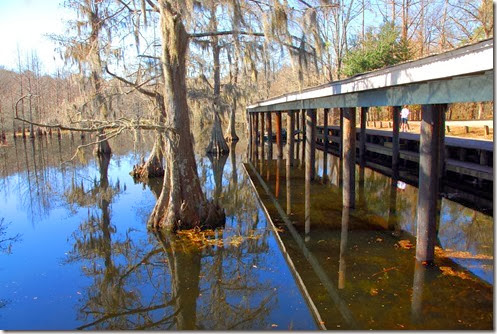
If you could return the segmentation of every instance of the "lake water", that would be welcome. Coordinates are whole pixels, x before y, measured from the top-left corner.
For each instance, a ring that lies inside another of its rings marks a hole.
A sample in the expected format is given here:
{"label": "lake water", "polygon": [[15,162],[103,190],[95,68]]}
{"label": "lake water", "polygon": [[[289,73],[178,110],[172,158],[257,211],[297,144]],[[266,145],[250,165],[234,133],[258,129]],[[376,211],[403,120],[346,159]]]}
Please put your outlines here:
{"label": "lake water", "polygon": [[[364,185],[358,188],[359,207],[347,214],[342,213],[336,161],[328,155],[324,169],[322,152],[318,154],[319,176],[326,170],[329,176],[313,182],[311,193],[310,230],[306,230],[303,169],[296,166],[290,171],[291,181],[287,186],[285,161],[247,161],[246,140],[240,141],[226,158],[219,161],[210,159],[203,154],[207,140],[197,138],[198,173],[207,197],[217,200],[226,211],[226,228],[207,234],[208,244],[195,242],[185,236],[157,235],[147,230],[146,223],[159,191],[157,181],[149,184],[134,183],[129,173],[152,146],[153,136],[145,133],[134,140],[130,134],[111,142],[113,154],[108,165],[94,158],[89,148],[68,163],[80,141],[79,137],[43,138],[0,147],[0,284],[0,329],[10,330],[197,329],[275,330],[370,328],[393,329],[412,328],[493,328],[493,219],[449,201],[442,201],[439,229],[439,247],[444,250],[433,267],[415,266],[413,250],[398,246],[401,240],[414,241],[417,188],[408,186],[403,190],[395,191],[396,199],[393,205],[389,179],[366,169]],[[288,214],[293,226],[286,225],[276,206],[287,212],[287,188],[291,199]],[[269,195],[263,188],[253,170],[254,165],[267,182]],[[271,219],[267,218],[258,196],[266,206]],[[278,186],[277,205],[271,199]]]}

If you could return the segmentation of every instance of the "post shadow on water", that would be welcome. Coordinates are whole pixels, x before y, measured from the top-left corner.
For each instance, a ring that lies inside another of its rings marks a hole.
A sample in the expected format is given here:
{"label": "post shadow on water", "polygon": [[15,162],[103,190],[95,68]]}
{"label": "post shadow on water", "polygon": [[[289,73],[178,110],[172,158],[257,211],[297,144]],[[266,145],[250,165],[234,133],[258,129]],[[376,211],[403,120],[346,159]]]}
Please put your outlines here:
{"label": "post shadow on water", "polygon": [[[251,176],[272,218],[278,221],[284,216],[292,223],[284,225],[289,229],[294,229],[298,236],[285,230],[280,235],[312,299],[319,300],[317,307],[328,329],[334,328],[333,323],[338,321],[339,328],[410,329],[450,329],[493,328],[492,287],[475,276],[449,258],[437,258],[434,265],[426,265],[414,259],[415,248],[403,249],[397,242],[405,238],[415,245],[415,238],[401,228],[406,198],[399,196],[404,190],[396,177],[389,179],[383,191],[371,189],[371,185],[380,183],[384,177],[359,165],[356,171],[358,175],[356,192],[357,198],[356,209],[339,206],[341,224],[337,231],[334,203],[342,203],[344,194],[338,187],[341,176],[341,164],[339,159],[332,157],[330,182],[326,180],[328,173],[327,153],[323,153],[323,164],[322,179],[313,182],[305,170],[305,175],[297,168],[291,168],[287,162],[284,177],[277,172],[278,160],[267,161],[263,171],[269,173],[264,177]],[[368,220],[379,205],[386,208],[384,221]],[[329,312],[337,305],[346,305],[356,323],[344,320],[349,311]],[[281,182],[285,183],[285,196],[278,198],[276,188]],[[335,282],[338,296],[325,284],[330,281]],[[437,234],[442,212],[440,204],[437,208]],[[325,302],[324,294],[329,296],[330,303]],[[437,235],[437,245],[441,247],[440,239]],[[337,187],[340,198],[335,197]],[[305,244],[301,244],[300,237]]]}

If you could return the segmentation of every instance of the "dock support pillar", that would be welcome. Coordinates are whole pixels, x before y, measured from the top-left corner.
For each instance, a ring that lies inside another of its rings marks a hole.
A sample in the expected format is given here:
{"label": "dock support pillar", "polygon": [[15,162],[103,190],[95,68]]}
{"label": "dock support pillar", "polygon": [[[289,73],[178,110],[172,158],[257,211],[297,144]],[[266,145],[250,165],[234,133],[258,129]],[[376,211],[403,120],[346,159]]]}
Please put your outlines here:
{"label": "dock support pillar", "polygon": [[265,126],[264,121],[265,117],[264,113],[260,113],[260,136],[259,141],[261,149],[261,160],[265,159],[265,151],[264,138]]}
{"label": "dock support pillar", "polygon": [[282,126],[282,113],[280,112],[276,112],[276,136],[277,152],[277,156],[278,158],[282,158],[283,157],[282,146],[282,138],[281,134]]}
{"label": "dock support pillar", "polygon": [[324,151],[327,152],[328,146],[328,120],[329,108],[324,108],[323,115],[323,127],[324,131],[323,135],[324,147]]}
{"label": "dock support pillar", "polygon": [[286,164],[290,166],[293,166],[294,154],[294,134],[295,122],[294,111],[288,111],[286,119],[287,121],[287,158]]}
{"label": "dock support pillar", "polygon": [[436,238],[436,222],[437,206],[439,183],[439,168],[441,132],[440,129],[441,121],[439,113],[444,107],[440,105],[422,105],[422,119],[420,133],[420,151],[419,174],[418,208],[417,217],[417,234],[416,257],[418,261],[432,262],[434,258],[434,249]]}
{"label": "dock support pillar", "polygon": [[344,108],[339,108],[339,128],[340,134],[339,153],[340,159],[343,159],[343,140],[344,134],[343,136],[344,130],[344,124],[343,120],[344,114]]}
{"label": "dock support pillar", "polygon": [[248,117],[247,117],[249,128],[249,143],[252,143],[253,139],[253,117],[252,113],[248,113]]}
{"label": "dock support pillar", "polygon": [[343,185],[342,189],[343,193],[343,207],[355,208],[355,172],[356,140],[356,108],[343,108],[342,116],[343,120],[343,146]]}
{"label": "dock support pillar", "polygon": [[302,135],[302,140],[304,144],[302,146],[301,159],[302,163],[305,159],[305,148],[306,128],[306,124],[305,120],[306,116],[306,111],[303,109],[301,109],[300,115],[300,119]]}
{"label": "dock support pillar", "polygon": [[316,132],[316,109],[307,109],[306,112],[306,139],[305,141],[306,145],[305,170],[305,177],[310,180],[314,180],[315,176],[315,154]]}
{"label": "dock support pillar", "polygon": [[264,114],[261,113],[260,116],[260,121],[261,119],[260,126],[260,143],[262,147],[264,145],[264,141],[265,123]]}
{"label": "dock support pillar", "polygon": [[400,122],[400,116],[401,106],[393,106],[393,123],[392,146],[392,172],[395,179],[399,178],[398,177],[398,172],[400,153],[399,154],[400,144],[399,134]]}
{"label": "dock support pillar", "polygon": [[442,177],[445,176],[445,129],[446,113],[448,109],[448,104],[438,104],[436,106],[440,122],[439,132],[440,130],[439,158],[440,184],[442,187]]}
{"label": "dock support pillar", "polygon": [[366,145],[366,130],[367,114],[368,108],[366,107],[361,107],[360,124],[360,163],[361,167],[364,167],[365,163]]}
{"label": "dock support pillar", "polygon": [[258,134],[259,130],[258,126],[259,122],[259,117],[258,113],[254,113],[254,118],[255,116],[254,122],[255,138],[254,138],[256,143],[258,143]]}
{"label": "dock support pillar", "polygon": [[292,201],[292,193],[291,168],[292,168],[287,159],[285,177],[286,175],[286,213],[289,217],[291,215]]}
{"label": "dock support pillar", "polygon": [[256,152],[256,156],[259,157],[259,113],[255,113],[255,123],[254,127],[255,131],[255,136],[254,140]]}
{"label": "dock support pillar", "polygon": [[267,134],[268,150],[268,160],[272,160],[272,125],[271,112],[266,112],[265,116],[266,118],[266,130]]}

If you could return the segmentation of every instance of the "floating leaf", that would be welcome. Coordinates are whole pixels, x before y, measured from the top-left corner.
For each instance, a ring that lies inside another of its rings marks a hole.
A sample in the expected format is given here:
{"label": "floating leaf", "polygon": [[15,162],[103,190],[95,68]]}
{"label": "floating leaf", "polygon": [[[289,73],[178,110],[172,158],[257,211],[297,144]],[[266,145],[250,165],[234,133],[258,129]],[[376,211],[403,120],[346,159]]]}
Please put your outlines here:
{"label": "floating leaf", "polygon": [[401,248],[406,249],[410,249],[414,247],[414,246],[411,242],[410,240],[402,240],[398,241],[398,244]]}

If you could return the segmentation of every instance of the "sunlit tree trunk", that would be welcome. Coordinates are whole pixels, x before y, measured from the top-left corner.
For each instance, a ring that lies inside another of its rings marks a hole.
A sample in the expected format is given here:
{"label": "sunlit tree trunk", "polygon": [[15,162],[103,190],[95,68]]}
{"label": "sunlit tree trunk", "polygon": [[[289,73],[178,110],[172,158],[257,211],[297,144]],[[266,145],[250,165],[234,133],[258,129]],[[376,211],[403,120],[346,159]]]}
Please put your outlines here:
{"label": "sunlit tree trunk", "polygon": [[139,165],[135,165],[130,173],[135,179],[141,180],[145,180],[151,178],[164,176],[163,152],[162,151],[164,147],[164,141],[163,137],[161,133],[156,133],[154,144],[151,152],[146,161],[144,161]]}
{"label": "sunlit tree trunk", "polygon": [[236,103],[234,106],[230,107],[230,116],[228,128],[226,134],[226,141],[231,142],[235,142],[239,140],[239,138],[236,133],[236,122],[235,115]]}
{"label": "sunlit tree trunk", "polygon": [[[214,35],[212,38],[212,43],[214,78],[214,122],[211,134],[211,139],[206,152],[218,155],[229,154],[229,148],[223,135],[222,131],[221,122],[219,114],[219,110],[221,109],[220,86],[220,49],[218,36]],[[210,24],[212,31],[217,31],[216,8],[217,7],[214,3],[211,8],[210,13],[211,17],[210,20]]]}
{"label": "sunlit tree trunk", "polygon": [[224,222],[225,218],[224,211],[213,203],[207,201],[201,187],[197,171],[197,166],[195,161],[186,92],[186,54],[188,47],[188,37],[180,13],[175,12],[169,2],[165,0],[159,0],[159,6],[161,23],[162,53],[162,62],[165,81],[164,88],[164,100],[167,112],[164,125],[174,133],[166,135],[165,146],[166,168],[168,173],[164,178],[162,191],[151,215],[149,221],[149,226],[155,229],[163,229],[192,228],[198,226],[212,226]]}

